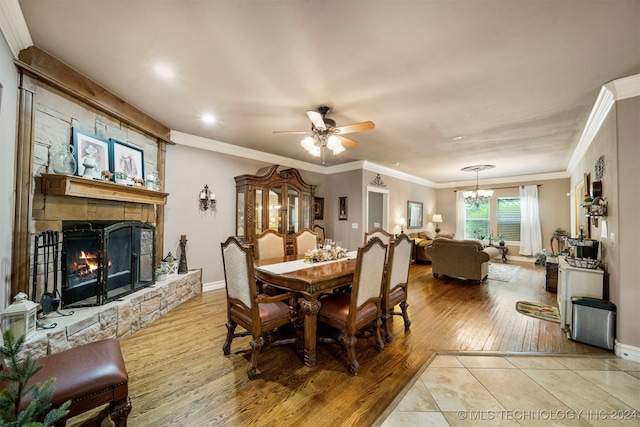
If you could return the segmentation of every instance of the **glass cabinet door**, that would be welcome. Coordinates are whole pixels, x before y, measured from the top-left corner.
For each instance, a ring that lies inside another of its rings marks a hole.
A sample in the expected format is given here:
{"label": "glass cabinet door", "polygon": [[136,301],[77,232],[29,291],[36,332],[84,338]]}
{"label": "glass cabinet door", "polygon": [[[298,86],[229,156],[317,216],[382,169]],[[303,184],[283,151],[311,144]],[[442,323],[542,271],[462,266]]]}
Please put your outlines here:
{"label": "glass cabinet door", "polygon": [[269,189],[268,198],[268,217],[269,229],[273,229],[279,233],[283,233],[282,216],[282,187],[274,187]]}
{"label": "glass cabinet door", "polygon": [[243,189],[237,189],[237,201],[236,206],[237,204],[236,221],[236,235],[239,237],[244,238],[246,237],[245,230],[245,193]]}
{"label": "glass cabinet door", "polygon": [[308,194],[303,194],[302,199],[302,204],[300,212],[302,217],[302,228],[311,228],[311,209],[312,211],[311,196]]}
{"label": "glass cabinet door", "polygon": [[287,232],[291,234],[297,232],[299,229],[299,220],[298,216],[300,211],[299,202],[299,192],[294,189],[289,189],[288,192],[288,223],[288,228]]}
{"label": "glass cabinet door", "polygon": [[264,213],[263,209],[264,201],[263,190],[255,189],[255,210],[254,214],[255,230],[256,235],[264,231]]}

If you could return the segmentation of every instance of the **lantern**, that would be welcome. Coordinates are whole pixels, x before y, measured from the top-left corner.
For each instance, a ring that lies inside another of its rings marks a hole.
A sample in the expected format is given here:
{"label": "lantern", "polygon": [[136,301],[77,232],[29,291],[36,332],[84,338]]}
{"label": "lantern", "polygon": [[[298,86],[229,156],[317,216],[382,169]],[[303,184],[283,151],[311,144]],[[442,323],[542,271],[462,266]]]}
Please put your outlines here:
{"label": "lantern", "polygon": [[36,323],[37,318],[38,304],[28,300],[28,296],[24,293],[20,292],[14,298],[14,303],[5,309],[0,315],[0,322],[3,334],[8,330],[11,330],[15,339],[24,336],[26,340],[36,332]]}

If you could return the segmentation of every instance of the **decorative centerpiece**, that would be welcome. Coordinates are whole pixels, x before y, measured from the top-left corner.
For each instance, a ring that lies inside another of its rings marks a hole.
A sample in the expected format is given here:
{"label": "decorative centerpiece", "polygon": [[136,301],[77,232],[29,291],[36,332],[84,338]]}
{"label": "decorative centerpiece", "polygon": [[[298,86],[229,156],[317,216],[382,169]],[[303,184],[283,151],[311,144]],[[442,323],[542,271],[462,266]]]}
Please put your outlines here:
{"label": "decorative centerpiece", "polygon": [[325,261],[336,260],[347,257],[348,253],[348,250],[339,246],[334,247],[329,247],[318,249],[309,250],[305,254],[304,258],[304,262],[312,263]]}

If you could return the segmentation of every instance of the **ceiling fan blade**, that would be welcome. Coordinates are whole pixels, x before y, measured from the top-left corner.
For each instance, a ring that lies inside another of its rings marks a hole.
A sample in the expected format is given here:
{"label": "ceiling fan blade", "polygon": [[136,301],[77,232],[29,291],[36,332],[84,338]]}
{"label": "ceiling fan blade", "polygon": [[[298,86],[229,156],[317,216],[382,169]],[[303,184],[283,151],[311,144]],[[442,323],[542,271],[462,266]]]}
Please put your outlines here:
{"label": "ceiling fan blade", "polygon": [[364,121],[366,122],[357,123],[349,125],[342,126],[335,128],[336,133],[340,135],[342,134],[358,132],[364,131],[371,130],[375,128],[375,124],[371,121]]}
{"label": "ceiling fan blade", "polygon": [[352,148],[356,147],[359,143],[356,141],[343,136],[339,136],[341,140],[342,146],[346,148]]}
{"label": "ceiling fan blade", "polygon": [[326,128],[323,117],[321,114],[315,111],[306,111],[306,113],[308,117],[315,127],[317,129],[321,130],[325,130]]}
{"label": "ceiling fan blade", "polygon": [[273,133],[278,134],[306,134],[310,132],[305,131],[273,131]]}

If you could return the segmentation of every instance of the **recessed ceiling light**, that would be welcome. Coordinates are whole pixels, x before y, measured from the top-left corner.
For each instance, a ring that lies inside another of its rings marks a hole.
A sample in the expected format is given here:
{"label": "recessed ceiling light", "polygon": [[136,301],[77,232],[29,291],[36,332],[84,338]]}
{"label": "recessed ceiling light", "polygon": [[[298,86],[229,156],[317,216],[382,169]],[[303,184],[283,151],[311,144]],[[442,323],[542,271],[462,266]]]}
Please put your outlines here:
{"label": "recessed ceiling light", "polygon": [[216,122],[216,121],[215,117],[211,114],[207,113],[208,114],[203,114],[201,118],[202,121],[207,124],[212,124]]}
{"label": "recessed ceiling light", "polygon": [[175,77],[175,73],[173,69],[168,65],[166,64],[158,63],[153,66],[153,68],[154,72],[158,75],[164,78],[171,78]]}

